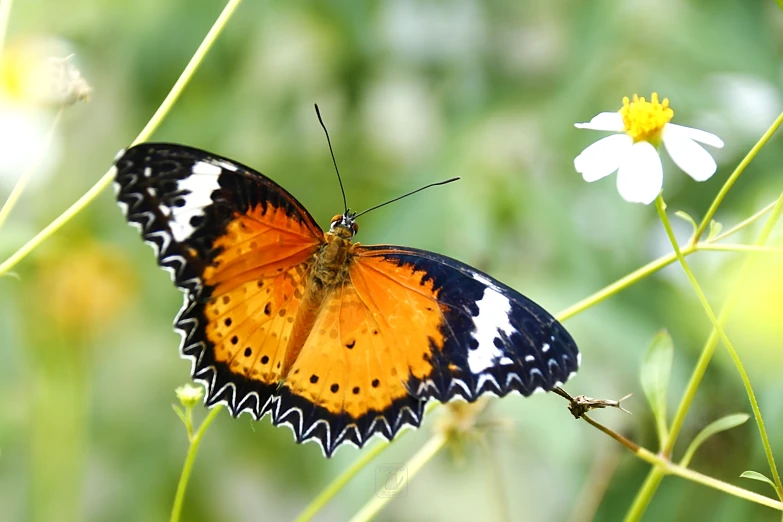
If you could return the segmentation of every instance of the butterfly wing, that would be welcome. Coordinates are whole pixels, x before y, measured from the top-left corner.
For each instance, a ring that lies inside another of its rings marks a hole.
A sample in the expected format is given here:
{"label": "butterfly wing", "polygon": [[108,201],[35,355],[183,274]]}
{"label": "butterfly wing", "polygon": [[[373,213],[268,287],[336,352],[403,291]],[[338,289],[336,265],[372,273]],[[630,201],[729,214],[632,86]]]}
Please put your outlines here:
{"label": "butterfly wing", "polygon": [[408,274],[416,274],[415,279],[420,277],[420,288],[409,285],[409,292],[419,291],[438,304],[439,312],[438,335],[431,335],[431,373],[423,377],[414,374],[407,385],[414,396],[445,401],[458,396],[472,402],[485,393],[503,396],[514,391],[526,396],[538,391],[547,391],[566,382],[578,370],[580,355],[572,337],[554,317],[530,299],[486,274],[453,259],[430,252],[411,248],[378,245],[360,248],[357,253],[358,266],[368,274],[384,275],[393,280],[405,280]]}
{"label": "butterfly wing", "polygon": [[430,397],[443,402],[458,396],[472,402],[485,392],[502,396],[514,391],[526,396],[538,390],[547,391],[567,380],[578,368],[579,354],[573,339],[551,315],[529,299],[487,275],[454,260],[430,252],[394,246],[356,246],[350,267],[350,281],[330,295],[282,388],[273,415],[273,423],[292,425],[298,441],[317,440],[328,456],[344,441],[361,446],[375,433],[390,440],[404,425],[419,426],[425,403]]}
{"label": "butterfly wing", "polygon": [[127,149],[116,160],[117,197],[130,223],[138,226],[144,238],[155,250],[159,264],[170,272],[176,284],[185,294],[184,304],[174,323],[183,337],[180,354],[192,361],[192,377],[206,384],[208,405],[225,401],[234,416],[247,409],[258,419],[268,411],[273,401],[285,355],[285,349],[302,296],[313,254],[324,241],[322,231],[300,203],[272,180],[239,163],[204,151],[179,145],[147,143]]}

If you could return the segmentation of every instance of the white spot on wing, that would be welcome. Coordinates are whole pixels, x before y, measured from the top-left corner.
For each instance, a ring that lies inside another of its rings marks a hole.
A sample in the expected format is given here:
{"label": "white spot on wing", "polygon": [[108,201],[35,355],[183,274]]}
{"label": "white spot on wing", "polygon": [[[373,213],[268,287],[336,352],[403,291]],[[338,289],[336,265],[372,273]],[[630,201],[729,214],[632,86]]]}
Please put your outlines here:
{"label": "white spot on wing", "polygon": [[510,323],[508,317],[511,307],[510,301],[504,296],[492,288],[487,286],[484,291],[482,299],[476,303],[479,310],[478,316],[473,320],[476,330],[472,335],[478,342],[478,347],[474,350],[468,350],[468,364],[471,372],[477,374],[494,365],[496,360],[503,357],[503,352],[494,345],[494,339],[502,332],[509,336],[516,331]]}
{"label": "white spot on wing", "polygon": [[195,163],[192,170],[193,174],[213,176],[218,176],[222,170],[220,166],[202,161],[200,161]]}
{"label": "white spot on wing", "polygon": [[542,350],[544,353],[548,352],[550,348],[550,344],[548,343],[544,343],[542,346]]}
{"label": "white spot on wing", "polygon": [[235,172],[239,169],[238,168],[237,166],[228,162],[218,159],[212,159],[211,162],[214,165],[220,168]]}
{"label": "white spot on wing", "polygon": [[[218,177],[222,171],[219,167],[203,162],[197,162],[193,168],[193,173],[184,179],[178,181],[178,190],[186,193],[180,197],[185,200],[184,206],[171,208],[171,218],[169,222],[174,239],[180,242],[186,240],[193,233],[194,229],[190,222],[194,216],[203,216],[203,209],[212,203],[211,194],[219,188]],[[161,206],[162,213],[166,213]]]}

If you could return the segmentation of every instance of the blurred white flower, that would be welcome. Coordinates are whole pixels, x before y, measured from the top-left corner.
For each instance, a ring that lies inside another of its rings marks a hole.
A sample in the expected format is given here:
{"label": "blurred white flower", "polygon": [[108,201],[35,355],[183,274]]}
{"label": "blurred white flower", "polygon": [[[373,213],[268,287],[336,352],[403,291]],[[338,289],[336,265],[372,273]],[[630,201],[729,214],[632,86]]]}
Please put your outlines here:
{"label": "blurred white flower", "polygon": [[49,37],[24,38],[5,47],[0,65],[0,194],[14,186],[22,173],[37,161],[36,174],[32,179],[35,184],[40,184],[52,173],[59,160],[60,140],[56,132],[50,141],[50,134],[55,116],[55,109],[88,99],[90,88],[72,61],[71,44],[63,40]]}
{"label": "blurred white flower", "polygon": [[674,114],[666,97],[660,103],[657,93],[653,93],[649,102],[635,94],[632,101],[626,96],[623,100],[623,106],[618,112],[604,112],[597,115],[588,123],[576,123],[575,127],[594,130],[618,132],[600,140],[586,148],[574,161],[575,168],[587,182],[593,182],[618,170],[617,187],[620,194],[626,201],[647,204],[653,202],[662,189],[663,171],[658,149],[661,142],[676,165],[697,181],[707,180],[715,173],[717,166],[710,154],[696,142],[707,144],[718,148],[723,147],[723,141],[715,135],[701,130],[669,123]]}

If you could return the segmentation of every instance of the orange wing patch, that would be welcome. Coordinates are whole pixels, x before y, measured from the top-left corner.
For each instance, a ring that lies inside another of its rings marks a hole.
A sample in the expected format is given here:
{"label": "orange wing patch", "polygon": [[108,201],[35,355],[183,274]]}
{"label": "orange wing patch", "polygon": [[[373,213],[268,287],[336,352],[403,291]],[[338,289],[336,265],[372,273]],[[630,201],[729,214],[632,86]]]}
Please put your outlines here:
{"label": "orange wing patch", "polygon": [[423,402],[412,395],[408,383],[425,380],[432,372],[433,358],[445,341],[440,329],[442,316],[431,281],[425,280],[426,274],[379,258],[354,259],[351,268],[351,281],[336,289],[326,300],[310,334],[286,379],[274,420],[276,424],[287,423],[294,425],[298,440],[316,437],[315,430],[321,430],[320,438],[328,455],[343,441],[350,441],[360,446],[376,431],[390,439],[404,424],[419,425]]}
{"label": "orange wing patch", "polygon": [[267,205],[265,214],[261,204],[245,215],[237,215],[228,225],[225,234],[215,240],[214,247],[221,249],[211,265],[204,270],[203,283],[213,288],[211,298],[205,310],[207,339],[213,343],[215,362],[226,363],[230,372],[269,384],[279,381],[285,354],[285,348],[290,336],[296,314],[304,294],[304,286],[312,255],[320,244],[303,236],[304,230],[296,230],[296,222],[288,218],[283,210]]}
{"label": "orange wing patch", "polygon": [[246,214],[236,214],[228,224],[225,233],[214,241],[213,247],[221,251],[214,259],[211,265],[206,267],[202,276],[204,283],[216,287],[213,296],[246,282],[258,280],[274,276],[308,259],[319,247],[321,241],[308,234],[306,226],[288,217],[283,209],[267,205],[258,205]]}
{"label": "orange wing patch", "polygon": [[305,262],[277,275],[237,284],[231,284],[231,290],[213,296],[206,307],[206,337],[214,345],[214,361],[226,364],[230,372],[268,384],[276,383],[280,379],[286,346],[290,338],[295,316],[302,300],[309,264]]}

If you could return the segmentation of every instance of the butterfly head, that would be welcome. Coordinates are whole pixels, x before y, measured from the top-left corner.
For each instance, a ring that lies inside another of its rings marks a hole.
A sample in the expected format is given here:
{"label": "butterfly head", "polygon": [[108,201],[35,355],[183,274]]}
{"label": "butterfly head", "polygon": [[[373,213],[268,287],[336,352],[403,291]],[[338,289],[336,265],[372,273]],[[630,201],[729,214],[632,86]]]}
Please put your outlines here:
{"label": "butterfly head", "polygon": [[345,213],[334,216],[331,221],[330,228],[330,233],[335,234],[344,239],[351,239],[358,231],[359,227],[355,220],[357,214],[346,209]]}

